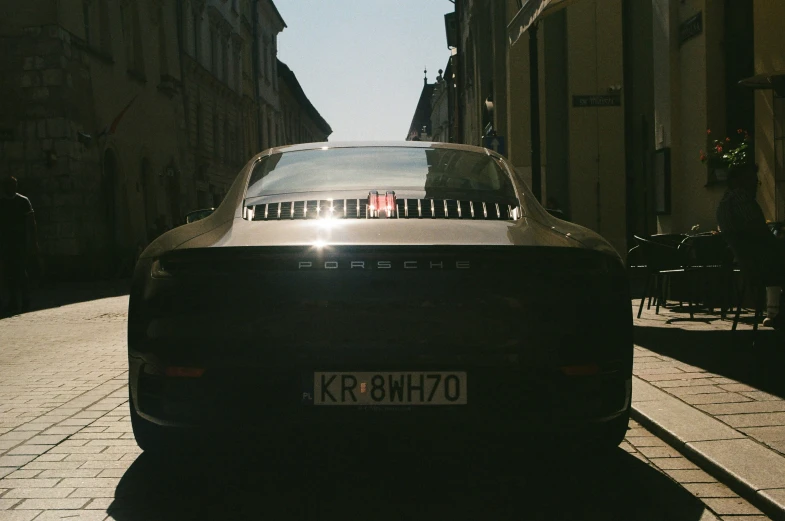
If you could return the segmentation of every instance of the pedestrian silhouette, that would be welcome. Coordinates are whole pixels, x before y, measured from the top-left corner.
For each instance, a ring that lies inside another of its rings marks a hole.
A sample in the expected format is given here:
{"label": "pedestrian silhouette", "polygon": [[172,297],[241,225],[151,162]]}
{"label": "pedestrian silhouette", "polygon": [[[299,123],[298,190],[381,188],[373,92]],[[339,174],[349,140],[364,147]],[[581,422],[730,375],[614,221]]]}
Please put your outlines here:
{"label": "pedestrian silhouette", "polygon": [[30,300],[28,281],[28,268],[29,260],[37,258],[38,246],[36,224],[33,208],[28,198],[16,192],[18,188],[17,179],[11,176],[7,176],[2,179],[0,190],[0,262],[2,266],[3,277],[8,294],[8,301],[4,307],[4,311],[9,314],[29,310]]}

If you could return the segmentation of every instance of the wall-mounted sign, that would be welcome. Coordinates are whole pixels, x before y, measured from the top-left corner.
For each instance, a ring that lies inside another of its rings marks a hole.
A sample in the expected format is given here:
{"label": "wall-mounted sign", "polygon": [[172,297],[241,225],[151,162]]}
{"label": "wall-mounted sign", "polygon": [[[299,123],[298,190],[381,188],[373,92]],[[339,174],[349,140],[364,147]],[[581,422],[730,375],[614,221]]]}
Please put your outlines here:
{"label": "wall-mounted sign", "polygon": [[444,14],[447,44],[448,48],[452,47],[454,48],[458,47],[458,21],[457,16],[455,12]]}
{"label": "wall-mounted sign", "polygon": [[621,106],[621,95],[577,95],[573,96],[573,107],[579,108],[600,107],[614,107]]}
{"label": "wall-mounted sign", "polygon": [[695,15],[682,22],[679,27],[679,44],[680,46],[690,39],[702,33],[703,29],[703,25],[702,12],[700,12]]}
{"label": "wall-mounted sign", "polygon": [[505,139],[504,136],[483,136],[483,146],[498,153],[502,155],[506,155]]}
{"label": "wall-mounted sign", "polygon": [[0,141],[12,141],[14,138],[14,133],[13,129],[1,129],[0,127]]}

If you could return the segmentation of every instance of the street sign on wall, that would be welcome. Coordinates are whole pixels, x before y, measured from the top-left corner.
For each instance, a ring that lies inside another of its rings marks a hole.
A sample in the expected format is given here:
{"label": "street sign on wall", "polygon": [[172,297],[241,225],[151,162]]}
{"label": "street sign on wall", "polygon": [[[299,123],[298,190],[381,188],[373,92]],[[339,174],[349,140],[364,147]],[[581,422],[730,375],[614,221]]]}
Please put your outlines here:
{"label": "street sign on wall", "polygon": [[612,107],[621,106],[621,99],[620,95],[573,95],[573,107],[578,108],[601,107]]}

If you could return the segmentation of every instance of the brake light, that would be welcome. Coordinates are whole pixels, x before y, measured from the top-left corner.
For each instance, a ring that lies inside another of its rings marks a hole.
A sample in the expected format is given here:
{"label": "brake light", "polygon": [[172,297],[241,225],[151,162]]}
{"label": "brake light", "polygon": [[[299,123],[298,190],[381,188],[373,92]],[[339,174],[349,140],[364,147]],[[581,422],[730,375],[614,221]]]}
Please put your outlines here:
{"label": "brake light", "polygon": [[202,376],[206,370],[204,368],[180,367],[173,366],[171,367],[166,367],[165,371],[165,375],[169,377],[197,378]]}
{"label": "brake light", "polygon": [[380,195],[378,191],[370,191],[368,198],[368,218],[391,217],[395,216],[396,208],[396,199],[394,191],[387,191],[384,195]]}

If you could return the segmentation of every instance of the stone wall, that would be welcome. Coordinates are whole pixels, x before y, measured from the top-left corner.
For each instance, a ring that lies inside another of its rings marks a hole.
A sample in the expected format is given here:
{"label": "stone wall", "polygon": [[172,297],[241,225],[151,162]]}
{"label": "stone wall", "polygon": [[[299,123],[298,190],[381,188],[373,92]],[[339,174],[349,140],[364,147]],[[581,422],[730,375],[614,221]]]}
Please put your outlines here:
{"label": "stone wall", "polygon": [[71,40],[70,34],[58,26],[26,28],[21,34],[0,36],[0,55],[7,57],[0,62],[0,127],[3,131],[3,140],[0,144],[0,171],[18,177],[21,193],[29,197],[36,211],[41,251],[51,272],[73,272],[82,262],[76,258],[86,254],[97,255],[104,231],[100,225],[101,203],[100,169],[97,154],[78,141],[78,132],[92,127],[93,119],[89,104],[91,86],[86,56]]}

